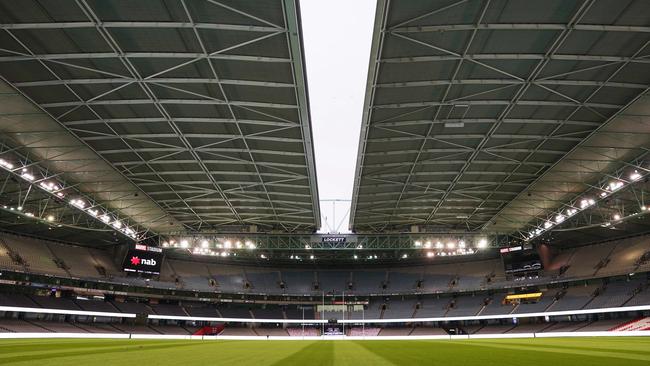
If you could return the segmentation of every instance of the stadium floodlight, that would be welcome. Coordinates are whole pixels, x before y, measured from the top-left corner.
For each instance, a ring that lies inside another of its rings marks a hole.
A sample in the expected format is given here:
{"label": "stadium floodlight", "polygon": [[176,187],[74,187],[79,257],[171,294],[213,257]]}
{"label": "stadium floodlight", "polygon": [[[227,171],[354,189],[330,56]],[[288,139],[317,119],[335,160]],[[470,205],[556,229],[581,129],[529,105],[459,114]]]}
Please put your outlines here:
{"label": "stadium floodlight", "polygon": [[562,223],[565,219],[565,216],[561,214],[559,214],[555,216],[555,222],[558,224]]}
{"label": "stadium floodlight", "polygon": [[230,240],[226,240],[223,244],[223,247],[227,249],[230,249],[232,246],[232,242]]}
{"label": "stadium floodlight", "polygon": [[617,190],[624,186],[623,182],[619,181],[609,182],[609,188],[612,192]]}
{"label": "stadium floodlight", "polygon": [[414,244],[416,247],[420,247],[422,246],[422,242],[420,241],[415,241]]}
{"label": "stadium floodlight", "polygon": [[181,240],[180,244],[181,248],[188,248],[189,246],[189,242],[186,240]]}
{"label": "stadium floodlight", "polygon": [[438,249],[441,249],[445,246],[440,242],[438,241],[435,246],[437,250]]}
{"label": "stadium floodlight", "polygon": [[313,260],[315,259],[314,255],[310,255],[310,259]]}
{"label": "stadium floodlight", "polygon": [[424,246],[426,249],[427,247],[427,249],[432,247],[432,245],[431,241],[427,241]]}
{"label": "stadium floodlight", "polygon": [[466,248],[466,243],[462,240],[458,242],[460,243],[458,244],[459,248],[463,249]]}
{"label": "stadium floodlight", "polygon": [[408,258],[408,254],[404,253],[402,256],[402,259],[404,259]]}
{"label": "stadium floodlight", "polygon": [[621,218],[620,214],[614,214],[613,219],[616,221],[620,220]]}
{"label": "stadium floodlight", "polygon": [[454,249],[456,245],[454,244],[456,243],[450,242],[447,243],[447,248],[452,249]]}
{"label": "stadium floodlight", "polygon": [[47,217],[47,221],[52,222],[56,219],[55,218],[53,215],[48,215]]}
{"label": "stadium floodlight", "polygon": [[353,255],[353,259],[356,259],[354,260],[358,259],[358,257],[355,253],[355,255]]}
{"label": "stadium floodlight", "polygon": [[119,229],[122,227],[122,223],[118,220],[117,220],[113,222],[112,225],[114,228]]}
{"label": "stadium floodlight", "polygon": [[256,245],[251,241],[247,241],[246,240],[245,245],[248,249],[255,249],[256,247]]}
{"label": "stadium floodlight", "polygon": [[580,202],[580,208],[583,209],[587,208],[595,203],[596,202],[592,199],[582,199]]}
{"label": "stadium floodlight", "polygon": [[482,248],[480,249],[486,248],[488,244],[487,240],[483,238],[484,239],[480,239],[478,243],[478,248]]}
{"label": "stadium floodlight", "polygon": [[97,217],[99,213],[98,210],[90,208],[87,211],[91,216],[96,217]]}
{"label": "stadium floodlight", "polygon": [[107,224],[110,222],[110,217],[107,215],[102,215],[100,218],[101,221]]}
{"label": "stadium floodlight", "polygon": [[551,227],[552,227],[553,224],[549,221],[546,221],[544,224],[544,228],[547,229]]}
{"label": "stadium floodlight", "polygon": [[426,256],[430,258],[434,257],[434,253],[432,252],[427,252]]}
{"label": "stadium floodlight", "polygon": [[648,209],[647,206],[644,205],[639,208],[643,211],[646,211]]}
{"label": "stadium floodlight", "polygon": [[304,247],[307,251],[308,250],[312,248],[311,247],[309,244],[305,244]]}
{"label": "stadium floodlight", "polygon": [[238,240],[235,244],[235,246],[237,249],[241,249],[242,247],[242,243],[239,241]]}
{"label": "stadium floodlight", "polygon": [[260,254],[260,258],[264,259],[268,259],[267,258],[265,254]]}
{"label": "stadium floodlight", "polygon": [[49,192],[51,192],[55,190],[58,190],[58,186],[55,183],[51,182],[41,181],[39,184],[40,187]]}
{"label": "stadium floodlight", "polygon": [[21,177],[26,180],[30,182],[32,182],[35,180],[35,176],[28,172],[29,171],[25,168],[22,169]]}
{"label": "stadium floodlight", "polygon": [[209,242],[207,240],[203,240],[201,244],[202,248],[208,248],[209,246]]}
{"label": "stadium floodlight", "polygon": [[363,249],[363,245],[359,244],[357,247],[357,249]]}
{"label": "stadium floodlight", "polygon": [[11,163],[3,159],[0,159],[0,166],[6,169],[11,170],[14,168],[14,165]]}
{"label": "stadium floodlight", "polygon": [[639,180],[642,176],[639,172],[635,170],[632,174],[631,172],[630,179],[631,181],[635,181]]}
{"label": "stadium floodlight", "polygon": [[85,203],[85,202],[80,199],[71,199],[69,203],[76,207],[80,209],[84,209],[86,204]]}

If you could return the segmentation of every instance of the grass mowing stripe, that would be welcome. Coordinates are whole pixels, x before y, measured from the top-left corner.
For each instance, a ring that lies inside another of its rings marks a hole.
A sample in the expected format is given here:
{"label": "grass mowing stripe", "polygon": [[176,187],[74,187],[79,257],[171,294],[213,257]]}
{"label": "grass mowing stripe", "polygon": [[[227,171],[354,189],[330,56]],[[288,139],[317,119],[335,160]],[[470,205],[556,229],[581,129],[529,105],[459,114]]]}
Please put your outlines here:
{"label": "grass mowing stripe", "polygon": [[[384,340],[349,341],[240,341],[112,340],[0,340],[0,364],[15,366],[32,366],[36,364],[51,366],[75,366],[89,364],[98,364],[105,366],[152,365],[157,366],[198,365],[278,366],[282,365],[337,366],[450,365],[478,366],[563,365],[580,366],[633,366],[650,364],[650,351],[642,355],[637,354],[647,346],[649,338],[628,338],[624,340],[609,338],[537,338],[539,339],[467,340],[442,341],[426,340],[388,341]],[[48,351],[38,350],[43,346],[48,346]]]}
{"label": "grass mowing stripe", "polygon": [[620,352],[602,351],[586,351],[575,349],[558,349],[553,346],[527,345],[511,345],[488,342],[472,342],[462,341],[467,345],[475,347],[483,347],[505,349],[533,352],[556,353],[560,353],[586,356],[594,358],[604,358],[625,360],[626,364],[631,361],[643,361],[645,366],[649,360],[650,362],[650,355],[639,355]]}
{"label": "grass mowing stripe", "polygon": [[[650,350],[644,345],[638,348],[621,348],[621,345],[594,344],[589,347],[587,345],[583,346],[554,343],[545,342],[543,343],[536,343],[535,347],[542,345],[549,347],[572,350],[592,351],[595,352],[609,351],[630,353],[642,355],[650,355]],[[498,345],[519,346],[526,346],[526,344],[519,342],[486,342],[482,341],[481,343]]]}
{"label": "grass mowing stripe", "polygon": [[0,365],[9,363],[27,361],[48,360],[65,357],[84,356],[90,353],[93,355],[107,355],[113,353],[138,352],[154,350],[168,349],[171,348],[176,349],[180,347],[199,346],[198,342],[193,344],[191,343],[171,345],[167,344],[151,345],[146,345],[136,344],[129,346],[99,347],[91,349],[83,349],[71,348],[67,350],[64,348],[58,352],[40,352],[24,353],[17,355],[10,355],[8,356],[0,355]]}

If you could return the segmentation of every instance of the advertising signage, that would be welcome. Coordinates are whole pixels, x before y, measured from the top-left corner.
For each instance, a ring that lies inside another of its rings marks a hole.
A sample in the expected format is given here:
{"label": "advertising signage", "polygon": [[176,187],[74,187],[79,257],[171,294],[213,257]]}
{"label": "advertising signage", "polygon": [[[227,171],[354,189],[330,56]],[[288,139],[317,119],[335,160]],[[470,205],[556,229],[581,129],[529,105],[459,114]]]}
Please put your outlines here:
{"label": "advertising signage", "polygon": [[158,275],[159,275],[163,257],[161,248],[148,246],[139,244],[137,244],[128,250],[123,263],[123,270],[129,272]]}

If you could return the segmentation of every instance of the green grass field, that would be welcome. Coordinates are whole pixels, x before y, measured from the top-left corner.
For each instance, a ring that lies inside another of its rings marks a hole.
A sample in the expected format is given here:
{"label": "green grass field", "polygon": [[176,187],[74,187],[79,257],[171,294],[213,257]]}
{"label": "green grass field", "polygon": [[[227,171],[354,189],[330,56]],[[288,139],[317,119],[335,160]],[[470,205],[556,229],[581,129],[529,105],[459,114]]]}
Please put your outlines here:
{"label": "green grass field", "polygon": [[0,365],[37,365],[72,366],[95,365],[107,366],[221,365],[371,365],[375,366],[388,365],[516,365],[520,366],[537,365],[553,366],[576,365],[646,365],[650,365],[650,338],[557,338],[553,339],[525,339],[430,341],[419,340],[407,341],[206,341],[81,340],[63,339],[39,340],[0,340]]}

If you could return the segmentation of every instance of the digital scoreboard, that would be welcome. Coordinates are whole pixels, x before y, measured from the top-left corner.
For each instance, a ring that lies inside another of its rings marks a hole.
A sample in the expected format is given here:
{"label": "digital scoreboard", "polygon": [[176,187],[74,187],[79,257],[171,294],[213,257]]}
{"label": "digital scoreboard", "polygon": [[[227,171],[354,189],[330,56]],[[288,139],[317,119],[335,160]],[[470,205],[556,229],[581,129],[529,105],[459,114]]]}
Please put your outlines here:
{"label": "digital scoreboard", "polygon": [[500,252],[503,259],[505,274],[522,274],[530,272],[536,272],[543,269],[543,266],[539,255],[536,250],[525,248],[521,246],[517,246],[515,247],[501,248]]}
{"label": "digital scoreboard", "polygon": [[157,247],[153,247],[137,244],[127,251],[123,264],[123,270],[127,272],[139,273],[146,274],[159,275],[163,258],[162,249]]}

